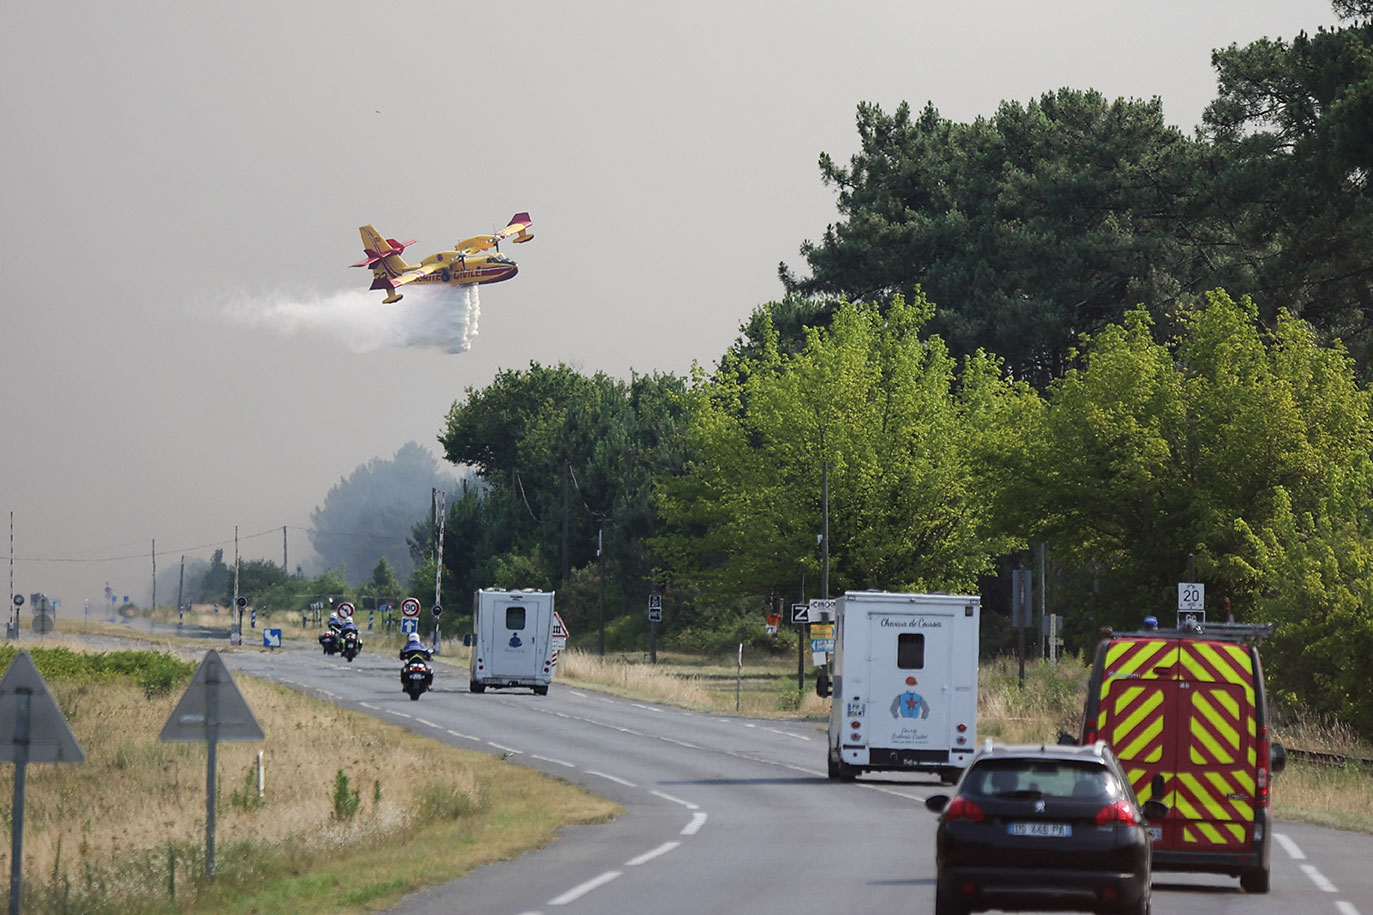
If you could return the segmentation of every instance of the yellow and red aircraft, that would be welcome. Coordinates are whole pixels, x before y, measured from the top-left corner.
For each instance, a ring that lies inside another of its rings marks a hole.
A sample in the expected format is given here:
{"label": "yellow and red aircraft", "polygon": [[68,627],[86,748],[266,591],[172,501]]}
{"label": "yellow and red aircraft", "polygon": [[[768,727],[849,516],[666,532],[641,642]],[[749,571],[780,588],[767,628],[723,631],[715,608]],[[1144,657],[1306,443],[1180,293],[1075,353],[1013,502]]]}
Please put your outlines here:
{"label": "yellow and red aircraft", "polygon": [[456,244],[453,249],[426,256],[418,265],[408,264],[401,256],[404,249],[416,241],[399,242],[392,238],[384,238],[370,225],[359,227],[366,258],[350,267],[371,267],[374,278],[370,289],[387,289],[386,304],[397,302],[403,297],[396,289],[409,284],[427,285],[432,284],[467,285],[500,282],[514,277],[518,271],[515,261],[499,253],[499,242],[513,237],[513,243],[524,243],[534,238],[528,231],[532,223],[528,213],[517,213],[501,232],[468,238]]}

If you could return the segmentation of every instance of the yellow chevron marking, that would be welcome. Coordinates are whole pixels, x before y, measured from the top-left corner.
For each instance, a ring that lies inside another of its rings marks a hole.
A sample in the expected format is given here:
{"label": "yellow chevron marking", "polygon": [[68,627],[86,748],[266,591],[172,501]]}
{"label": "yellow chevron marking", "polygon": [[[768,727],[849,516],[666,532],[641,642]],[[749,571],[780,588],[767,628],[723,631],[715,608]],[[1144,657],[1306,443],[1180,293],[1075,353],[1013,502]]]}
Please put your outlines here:
{"label": "yellow chevron marking", "polygon": [[[1225,805],[1217,800],[1214,794],[1198,780],[1195,774],[1190,772],[1179,773],[1178,779],[1186,786],[1197,802],[1202,804],[1208,819],[1228,819]],[[1192,814],[1187,817],[1190,819],[1202,819],[1194,808]]]}
{"label": "yellow chevron marking", "polygon": [[[1193,763],[1204,763],[1213,761],[1222,764],[1234,764],[1240,746],[1240,735],[1235,729],[1233,717],[1227,718],[1209,701],[1210,696],[1197,691],[1193,696],[1193,711],[1200,717],[1211,723],[1224,741],[1223,744],[1206,728],[1194,720],[1191,724],[1191,731],[1194,741],[1190,751]],[[1209,760],[1198,751],[1197,743],[1203,746],[1210,752],[1212,759]]]}
{"label": "yellow chevron marking", "polygon": [[[1152,691],[1130,717],[1119,720],[1112,736],[1111,744],[1118,748],[1118,755],[1134,760],[1163,730],[1163,716],[1157,712],[1164,698],[1160,691]],[[1116,712],[1121,710],[1146,690],[1142,687],[1132,687],[1121,691],[1116,702]],[[1157,761],[1161,756],[1161,747],[1155,747],[1149,758],[1140,760],[1147,762]]]}

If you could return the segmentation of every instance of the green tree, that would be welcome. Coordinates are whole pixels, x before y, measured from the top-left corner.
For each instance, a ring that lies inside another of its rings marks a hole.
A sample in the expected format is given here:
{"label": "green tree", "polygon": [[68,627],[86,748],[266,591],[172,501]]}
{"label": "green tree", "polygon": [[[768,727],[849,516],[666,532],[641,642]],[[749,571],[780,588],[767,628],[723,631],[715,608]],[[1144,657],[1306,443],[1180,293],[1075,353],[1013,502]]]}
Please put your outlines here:
{"label": "green tree", "polygon": [[831,592],[852,588],[969,589],[1012,540],[990,533],[985,515],[988,494],[975,478],[978,440],[993,433],[989,427],[975,428],[973,416],[986,423],[1004,412],[993,403],[1000,397],[1032,397],[1028,390],[1000,382],[999,365],[980,355],[970,358],[961,379],[941,340],[917,333],[934,309],[921,295],[909,303],[897,295],[886,309],[864,304],[842,305],[827,332],[809,328],[805,350],[788,358],[777,349],[777,335],[764,316],[757,356],[741,356],[732,367],[709,378],[698,368],[689,394],[688,461],[682,474],[659,478],[659,507],[668,531],[654,540],[670,580],[692,582],[717,598],[743,594],[790,593],[802,568],[818,583],[821,558],[815,541],[822,527],[822,479],[829,468]]}
{"label": "green tree", "polygon": [[1315,325],[1324,340],[1343,339],[1366,371],[1373,353],[1373,21],[1373,5],[1364,0],[1336,1],[1336,12],[1355,21],[1342,28],[1300,34],[1290,42],[1266,39],[1213,52],[1213,63],[1218,75],[1219,95],[1204,114],[1204,135],[1213,145],[1207,184],[1214,190],[1209,202],[1217,217],[1232,228],[1239,257],[1251,267],[1252,280],[1244,287],[1261,303],[1268,322],[1283,308]]}
{"label": "green tree", "polygon": [[1369,398],[1354,382],[1352,363],[1343,351],[1321,347],[1308,325],[1280,312],[1275,330],[1264,330],[1254,303],[1215,291],[1200,309],[1183,316],[1182,333],[1169,344],[1157,343],[1143,309],[1085,342],[1080,365],[1050,387],[1041,421],[1025,428],[1017,447],[999,452],[998,519],[1010,529],[1049,543],[1066,576],[1067,600],[1081,633],[1097,624],[1135,625],[1145,613],[1167,614],[1190,554],[1214,610],[1227,601],[1240,619],[1253,619],[1285,572],[1273,558],[1291,546],[1281,532],[1325,518],[1339,528],[1358,519],[1330,513],[1330,473],[1343,474],[1367,460],[1372,433]]}
{"label": "green tree", "polygon": [[860,149],[845,168],[821,154],[821,180],[837,188],[841,222],[828,227],[820,243],[805,242],[800,249],[812,275],[799,279],[783,264],[778,270],[789,292],[873,301],[918,287],[941,306],[930,325],[958,355],[982,348],[1002,355],[1014,375],[1041,383],[1059,373],[1078,333],[1095,331],[1120,318],[1126,308],[1142,302],[1159,314],[1202,279],[1221,283],[1213,241],[1187,230],[1192,221],[1201,146],[1164,122],[1160,99],[1109,101],[1097,92],[1063,89],[1027,103],[1004,102],[993,117],[962,124],[945,120],[931,104],[914,117],[904,102],[889,116],[876,104],[860,104],[857,117]]}

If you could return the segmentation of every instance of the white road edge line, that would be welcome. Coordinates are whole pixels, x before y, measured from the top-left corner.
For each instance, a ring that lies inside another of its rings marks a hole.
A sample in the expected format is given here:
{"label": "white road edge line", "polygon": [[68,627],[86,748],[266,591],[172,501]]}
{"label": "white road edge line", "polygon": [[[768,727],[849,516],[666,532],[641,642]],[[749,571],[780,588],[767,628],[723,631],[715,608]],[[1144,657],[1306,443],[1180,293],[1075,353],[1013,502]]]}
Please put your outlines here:
{"label": "white road edge line", "polygon": [[698,811],[693,813],[691,822],[682,829],[680,834],[689,836],[697,833],[707,820],[707,813],[703,811]]}
{"label": "white road edge line", "polygon": [[1288,855],[1295,860],[1305,860],[1306,856],[1296,843],[1286,835],[1281,833],[1274,833],[1274,837]]}
{"label": "white road edge line", "polygon": [[414,720],[419,724],[427,727],[436,728],[436,729],[441,727],[434,723],[422,718],[416,717]]}
{"label": "white road edge line", "polygon": [[763,729],[770,732],[804,741],[810,741],[809,737],[802,735],[795,734],[779,729],[769,727]]}
{"label": "white road edge line", "polygon": [[612,881],[622,875],[622,871],[609,871],[601,875],[575,887],[559,896],[549,901],[548,905],[560,906],[573,902],[582,896],[603,885]]}
{"label": "white road edge line", "polygon": [[478,737],[464,734],[451,730],[446,730],[446,733],[458,738],[475,741],[480,741],[483,739]]}
{"label": "white road edge line", "polygon": [[489,740],[485,742],[490,746],[507,753],[516,754],[520,754],[524,752]]}
{"label": "white road edge line", "polygon": [[366,702],[359,702],[359,705],[365,708],[375,710],[379,710],[379,707],[370,703]]}
{"label": "white road edge line", "polygon": [[413,716],[407,713],[393,710],[389,712],[394,715],[408,719],[414,718]]}
{"label": "white road edge line", "polygon": [[576,768],[575,764],[573,763],[558,759],[536,754],[530,754],[532,759],[548,762],[565,767],[572,768]]}
{"label": "white road edge line", "polygon": [[669,852],[681,845],[679,841],[669,841],[626,862],[625,866],[630,867],[637,866]]}
{"label": "white road edge line", "polygon": [[1330,893],[1338,893],[1338,889],[1313,865],[1301,865],[1301,868],[1313,882],[1320,891]]}
{"label": "white road edge line", "polygon": [[1358,909],[1351,903],[1344,900],[1340,900],[1335,902],[1336,909],[1343,915],[1359,915]]}
{"label": "white road edge line", "polygon": [[651,790],[650,793],[667,801],[681,805],[690,810],[699,810],[699,805],[673,796],[657,790]]}
{"label": "white road edge line", "polygon": [[627,780],[602,772],[595,770],[585,769],[586,774],[600,777],[625,786],[633,788],[638,788],[636,784]]}
{"label": "white road edge line", "polygon": [[632,707],[633,707],[658,713],[663,713],[662,709],[647,705],[638,703],[630,703]]}
{"label": "white road edge line", "polygon": [[662,741],[671,743],[685,748],[696,749],[701,749],[703,748],[693,743],[661,735],[657,738]]}

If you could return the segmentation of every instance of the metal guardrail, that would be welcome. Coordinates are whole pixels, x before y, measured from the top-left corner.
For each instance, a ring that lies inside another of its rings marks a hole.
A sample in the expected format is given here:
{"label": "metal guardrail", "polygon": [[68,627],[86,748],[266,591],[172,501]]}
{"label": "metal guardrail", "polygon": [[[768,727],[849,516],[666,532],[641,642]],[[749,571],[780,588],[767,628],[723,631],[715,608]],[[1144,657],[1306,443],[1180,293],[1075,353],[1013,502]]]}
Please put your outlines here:
{"label": "metal guardrail", "polygon": [[1296,748],[1288,746],[1285,750],[1288,757],[1312,765],[1318,766],[1347,768],[1351,762],[1358,764],[1373,771],[1373,758],[1362,757]]}

